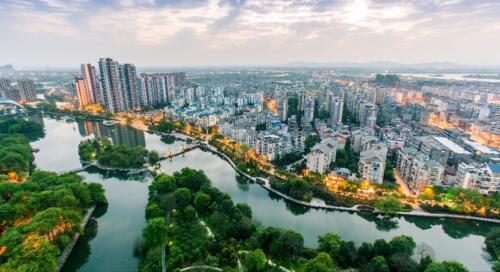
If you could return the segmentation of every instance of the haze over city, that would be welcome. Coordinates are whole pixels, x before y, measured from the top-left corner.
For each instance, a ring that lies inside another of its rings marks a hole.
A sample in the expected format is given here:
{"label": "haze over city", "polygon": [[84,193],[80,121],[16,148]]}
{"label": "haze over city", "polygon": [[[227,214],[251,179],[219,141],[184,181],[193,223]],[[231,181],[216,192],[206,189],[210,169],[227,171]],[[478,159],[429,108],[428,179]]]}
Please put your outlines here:
{"label": "haze over city", "polygon": [[500,65],[498,50],[500,43],[500,2],[493,0],[464,0],[380,1],[368,0],[306,1],[220,0],[165,1],[161,0],[89,0],[73,1],[51,0],[3,0],[0,4],[0,34],[3,38],[0,44],[0,61],[19,67],[76,67],[76,64],[95,60],[102,56],[113,56],[122,61],[133,62],[142,67],[252,65],[284,65],[295,62],[314,63],[366,62],[383,61],[408,63],[448,62],[477,65]]}

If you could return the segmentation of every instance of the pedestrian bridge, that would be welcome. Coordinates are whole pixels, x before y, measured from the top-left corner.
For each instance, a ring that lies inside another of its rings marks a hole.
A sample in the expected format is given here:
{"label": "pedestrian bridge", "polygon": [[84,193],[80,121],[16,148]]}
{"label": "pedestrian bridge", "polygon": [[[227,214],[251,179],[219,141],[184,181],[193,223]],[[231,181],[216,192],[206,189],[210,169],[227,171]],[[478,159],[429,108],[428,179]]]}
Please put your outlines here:
{"label": "pedestrian bridge", "polygon": [[0,105],[8,105],[15,106],[21,108],[25,108],[22,105],[13,100],[5,98],[0,98]]}

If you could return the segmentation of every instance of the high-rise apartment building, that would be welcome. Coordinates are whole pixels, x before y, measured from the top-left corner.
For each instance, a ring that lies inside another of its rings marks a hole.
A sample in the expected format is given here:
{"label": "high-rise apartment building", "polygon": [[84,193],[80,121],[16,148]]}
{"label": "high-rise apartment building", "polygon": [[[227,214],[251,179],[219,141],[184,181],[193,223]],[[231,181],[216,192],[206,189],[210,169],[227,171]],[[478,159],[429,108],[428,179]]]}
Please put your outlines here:
{"label": "high-rise apartment building", "polygon": [[343,108],[343,99],[339,97],[334,97],[330,103],[330,118],[329,120],[331,124],[341,124],[342,122]]}
{"label": "high-rise apartment building", "polygon": [[91,95],[87,87],[83,78],[75,78],[75,89],[78,102],[78,108],[82,109],[84,107],[92,103]]}
{"label": "high-rise apartment building", "polygon": [[358,119],[360,123],[361,126],[372,127],[374,127],[376,124],[378,107],[375,105],[371,103],[361,102],[359,106],[358,115]]}
{"label": "high-rise apartment building", "polygon": [[[146,106],[154,106],[174,101],[173,100],[175,95],[176,79],[178,82],[179,86],[184,86],[184,77],[179,75],[184,73],[157,73],[153,74],[141,74],[140,83],[139,93],[140,103],[143,107]],[[193,99],[194,93],[192,88],[187,88],[183,90],[185,96],[189,101]]]}
{"label": "high-rise apartment building", "polygon": [[35,86],[34,82],[30,79],[21,79],[17,81],[19,82],[17,87],[19,91],[19,95],[20,99],[18,99],[22,102],[31,102],[36,101],[36,97]]}
{"label": "high-rise apartment building", "polygon": [[288,110],[288,101],[285,95],[284,97],[282,97],[278,98],[277,102],[278,112],[278,118],[283,122],[285,122],[287,120]]}
{"label": "high-rise apartment building", "polygon": [[136,69],[133,64],[125,64],[120,66],[121,70],[121,76],[122,84],[124,91],[123,95],[124,99],[124,107],[128,110],[136,110],[140,108],[140,106],[137,85],[137,80]]}
{"label": "high-rise apartment building", "polygon": [[103,103],[106,110],[112,112],[118,112],[126,110],[125,103],[124,94],[123,83],[121,79],[122,75],[119,63],[110,58],[100,58],[99,63],[100,78],[102,89],[103,99]]}
{"label": "high-rise apartment building", "polygon": [[92,103],[100,104],[104,104],[104,103],[101,91],[99,79],[97,76],[96,72],[95,67],[90,64],[81,64],[81,76],[84,81],[84,86],[88,94],[90,99],[89,102]]}
{"label": "high-rise apartment building", "polygon": [[6,78],[0,78],[0,90],[5,90],[10,89],[12,88],[10,80]]}
{"label": "high-rise apartment building", "polygon": [[6,78],[0,78],[0,98],[5,98],[10,99],[15,101],[19,101],[20,99],[19,91],[18,89],[13,87],[11,84],[10,80]]}

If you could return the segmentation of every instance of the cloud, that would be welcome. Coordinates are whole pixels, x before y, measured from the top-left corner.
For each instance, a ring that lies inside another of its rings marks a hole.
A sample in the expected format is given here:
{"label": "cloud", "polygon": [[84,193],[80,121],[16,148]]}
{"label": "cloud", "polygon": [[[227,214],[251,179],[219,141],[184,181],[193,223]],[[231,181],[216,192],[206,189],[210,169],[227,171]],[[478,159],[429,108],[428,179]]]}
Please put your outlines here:
{"label": "cloud", "polygon": [[321,58],[320,52],[329,45],[344,55],[324,55],[338,57],[364,55],[366,48],[359,47],[358,43],[369,43],[386,46],[388,51],[404,48],[415,50],[417,44],[430,51],[440,49],[443,53],[448,50],[437,42],[448,45],[454,40],[462,42],[463,52],[474,52],[473,48],[466,48],[462,38],[474,36],[475,42],[499,40],[500,3],[495,0],[283,0],[63,0],[0,0],[0,23],[2,27],[0,34],[16,38],[22,34],[37,38],[49,33],[55,41],[73,42],[81,46],[80,50],[113,52],[111,44],[120,44],[124,51],[141,49],[154,50],[158,54],[170,54],[164,48],[184,50],[188,48],[213,59],[225,58],[224,53],[246,50],[243,54],[258,55],[266,51],[266,57],[285,58],[286,53],[291,58],[309,57]]}

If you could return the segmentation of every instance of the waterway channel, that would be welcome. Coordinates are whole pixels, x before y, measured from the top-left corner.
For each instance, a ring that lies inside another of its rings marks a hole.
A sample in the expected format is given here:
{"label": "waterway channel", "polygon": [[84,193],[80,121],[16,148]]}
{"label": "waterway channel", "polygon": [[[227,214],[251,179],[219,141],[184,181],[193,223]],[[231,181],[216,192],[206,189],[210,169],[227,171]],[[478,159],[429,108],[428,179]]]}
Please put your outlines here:
{"label": "waterway channel", "polygon": [[[181,156],[161,162],[161,170],[168,174],[186,167],[204,170],[215,186],[230,195],[235,203],[245,202],[252,208],[254,218],[263,225],[277,226],[292,229],[303,235],[307,246],[313,247],[317,246],[317,236],[329,232],[336,232],[345,240],[351,240],[359,244],[364,241],[371,242],[380,238],[388,239],[403,234],[412,236],[417,243],[426,243],[434,249],[436,260],[453,259],[462,262],[472,271],[491,271],[490,263],[484,249],[484,237],[495,225],[489,223],[451,219],[439,219],[415,217],[400,217],[389,221],[373,215],[363,215],[345,212],[320,210],[307,208],[291,203],[273,195],[258,185],[249,183],[244,178],[237,178],[236,173],[226,161],[211,153],[196,149]],[[134,242],[140,235],[145,224],[144,209],[147,202],[147,188],[153,178],[147,175],[131,176],[89,169],[79,174],[86,180],[103,183],[109,203],[108,208],[96,211],[64,267],[62,271],[136,271],[138,261],[133,255]],[[46,131],[45,137],[31,144],[41,150],[35,154],[35,163],[39,169],[58,172],[74,169],[81,167],[78,157],[78,145],[81,140],[96,137],[106,137],[117,143],[133,146],[142,145],[149,149],[164,153],[173,148],[178,148],[184,142],[176,142],[170,145],[163,143],[157,135],[146,133],[124,126],[107,127],[97,122],[65,119],[44,116],[35,119],[43,123]]]}

